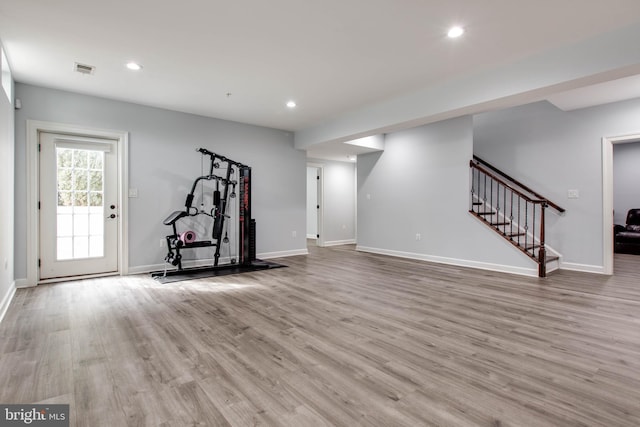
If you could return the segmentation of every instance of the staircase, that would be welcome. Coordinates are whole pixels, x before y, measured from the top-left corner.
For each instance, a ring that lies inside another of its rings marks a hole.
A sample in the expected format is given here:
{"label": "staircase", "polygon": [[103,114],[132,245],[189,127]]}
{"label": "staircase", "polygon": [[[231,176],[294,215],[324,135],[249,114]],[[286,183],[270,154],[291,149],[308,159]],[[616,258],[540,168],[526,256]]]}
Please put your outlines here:
{"label": "staircase", "polygon": [[471,176],[470,213],[490,227],[538,264],[538,277],[546,277],[549,264],[559,262],[559,257],[549,252],[545,244],[545,214],[547,208],[552,208],[561,213],[565,210],[489,164],[476,156],[470,162]]}

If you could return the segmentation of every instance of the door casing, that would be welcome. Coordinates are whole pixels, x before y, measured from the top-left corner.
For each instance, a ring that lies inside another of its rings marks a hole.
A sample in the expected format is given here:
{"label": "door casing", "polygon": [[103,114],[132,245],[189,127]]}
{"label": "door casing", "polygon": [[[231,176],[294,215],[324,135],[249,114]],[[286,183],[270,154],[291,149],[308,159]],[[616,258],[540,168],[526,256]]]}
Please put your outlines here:
{"label": "door casing", "polygon": [[56,133],[82,137],[111,139],[115,140],[118,147],[118,199],[120,220],[118,230],[118,263],[119,269],[116,274],[123,275],[128,274],[128,241],[126,237],[128,233],[128,199],[127,195],[128,183],[128,132],[112,130],[98,129],[75,125],[41,121],[27,120],[27,132],[26,161],[27,185],[26,189],[27,203],[26,209],[27,227],[26,239],[27,255],[26,263],[27,271],[27,277],[20,287],[29,287],[45,282],[40,280],[38,264],[39,252],[39,219],[38,206],[39,184],[39,159],[38,152],[39,134],[43,132]]}

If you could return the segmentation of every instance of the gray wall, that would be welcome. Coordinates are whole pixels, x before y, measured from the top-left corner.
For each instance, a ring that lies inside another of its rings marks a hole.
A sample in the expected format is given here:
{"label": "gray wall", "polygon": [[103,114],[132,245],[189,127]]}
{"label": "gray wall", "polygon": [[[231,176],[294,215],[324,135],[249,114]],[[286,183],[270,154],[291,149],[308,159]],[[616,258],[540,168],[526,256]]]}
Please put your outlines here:
{"label": "gray wall", "polygon": [[[357,174],[358,178],[358,248],[362,250],[453,264],[533,274],[535,269],[535,264],[511,245],[503,241],[498,235],[469,214],[469,162],[473,152],[472,121],[471,117],[463,117],[385,135],[385,151],[358,156]],[[421,239],[416,241],[416,234],[421,234]]]}
{"label": "gray wall", "polygon": [[[15,199],[16,277],[26,277],[25,181],[25,144],[26,120],[30,119],[129,132],[129,186],[138,189],[139,197],[129,199],[129,266],[133,269],[156,265],[163,262],[165,250],[159,247],[159,239],[170,231],[161,222],[171,211],[183,209],[185,195],[200,172],[200,157],[194,149],[203,147],[251,166],[253,181],[252,193],[253,215],[257,223],[257,254],[284,254],[306,250],[305,187],[306,160],[304,152],[293,148],[293,135],[284,131],[209,118],[22,84],[16,84],[16,97],[21,99],[23,108],[16,113],[16,195]],[[207,253],[195,257],[209,258],[211,254]]]}
{"label": "gray wall", "polygon": [[315,159],[307,159],[311,163],[323,166],[323,193],[324,207],[323,211],[324,219],[324,241],[326,245],[355,242],[356,234],[356,194],[355,190],[356,168],[354,163]]}
{"label": "gray wall", "polygon": [[[540,102],[506,110],[481,114],[474,117],[474,153],[515,178],[520,180],[567,210],[566,215],[560,216],[550,213],[547,218],[547,243],[563,255],[565,263],[578,269],[597,270],[603,266],[603,235],[602,138],[640,133],[640,99],[567,112],[562,111],[547,102]],[[579,199],[567,199],[568,189],[579,190]]]}
{"label": "gray wall", "polygon": [[[613,167],[614,189],[614,224],[626,224],[626,216],[629,209],[640,208],[640,142],[628,143],[614,144],[613,149]],[[640,128],[640,118],[639,120],[639,130]]]}
{"label": "gray wall", "polygon": [[14,108],[0,86],[0,207],[0,244],[0,320],[7,302],[7,298],[13,289],[14,279],[14,241],[13,237],[14,219],[14,213],[12,208],[14,200]]}

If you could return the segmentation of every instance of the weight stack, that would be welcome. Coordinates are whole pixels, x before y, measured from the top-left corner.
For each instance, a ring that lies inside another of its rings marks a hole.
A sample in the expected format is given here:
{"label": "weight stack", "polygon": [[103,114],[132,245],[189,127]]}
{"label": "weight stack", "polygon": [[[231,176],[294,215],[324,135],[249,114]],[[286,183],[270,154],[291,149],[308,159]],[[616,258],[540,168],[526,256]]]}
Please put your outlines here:
{"label": "weight stack", "polygon": [[250,232],[249,249],[249,261],[253,261],[256,260],[256,223],[255,219],[251,219],[250,222],[250,227],[249,234]]}

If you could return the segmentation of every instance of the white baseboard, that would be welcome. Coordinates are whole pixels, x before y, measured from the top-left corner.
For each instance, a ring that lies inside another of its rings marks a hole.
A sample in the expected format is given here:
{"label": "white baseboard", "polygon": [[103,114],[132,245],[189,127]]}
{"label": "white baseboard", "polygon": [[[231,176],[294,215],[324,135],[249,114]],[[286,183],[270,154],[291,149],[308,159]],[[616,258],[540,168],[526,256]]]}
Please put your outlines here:
{"label": "white baseboard", "polygon": [[349,239],[347,240],[328,241],[324,242],[324,247],[336,246],[353,244],[357,244],[355,239]]}
{"label": "white baseboard", "polygon": [[34,283],[29,283],[28,279],[24,278],[22,279],[16,279],[15,282],[15,287],[18,288],[23,288],[34,287],[37,285]]}
{"label": "white baseboard", "polygon": [[304,255],[308,255],[308,250],[305,248],[301,249],[286,251],[263,253],[257,254],[257,258],[260,259],[285,258],[284,257]]}
{"label": "white baseboard", "polygon": [[[153,265],[147,265],[130,267],[127,275],[145,274],[150,273],[156,271],[161,271],[165,269],[165,264],[157,264]],[[168,272],[176,268],[172,266],[171,268],[168,268]]]}
{"label": "white baseboard", "polygon": [[559,265],[561,270],[566,270],[582,272],[601,274],[605,274],[604,266],[588,265],[584,264],[572,263],[563,262]]}
{"label": "white baseboard", "polygon": [[15,281],[11,283],[7,292],[4,296],[0,304],[0,324],[5,316],[11,302],[15,294],[16,289],[16,285]]}
{"label": "white baseboard", "polygon": [[313,234],[307,234],[306,238],[309,239],[317,239],[317,235]]}
{"label": "white baseboard", "polygon": [[537,277],[538,273],[537,268],[527,268],[496,264],[473,261],[451,258],[422,254],[412,253],[383,249],[360,246],[356,246],[356,251],[366,252],[397,257],[417,260],[457,266],[474,268],[478,269],[515,274],[532,277]]}
{"label": "white baseboard", "polygon": [[[163,264],[146,265],[129,267],[128,273],[129,275],[140,274],[144,274],[156,271],[163,271],[166,267],[168,271],[176,270],[176,267],[168,265],[163,263]],[[291,256],[304,255],[308,255],[308,251],[306,248],[297,250],[265,253],[257,254],[257,259],[262,259],[281,258]],[[211,259],[201,259],[199,260],[183,260],[182,264],[184,268],[202,267],[207,266],[212,266],[215,260]],[[221,257],[219,260],[219,264],[223,265],[230,264],[230,257]]]}

